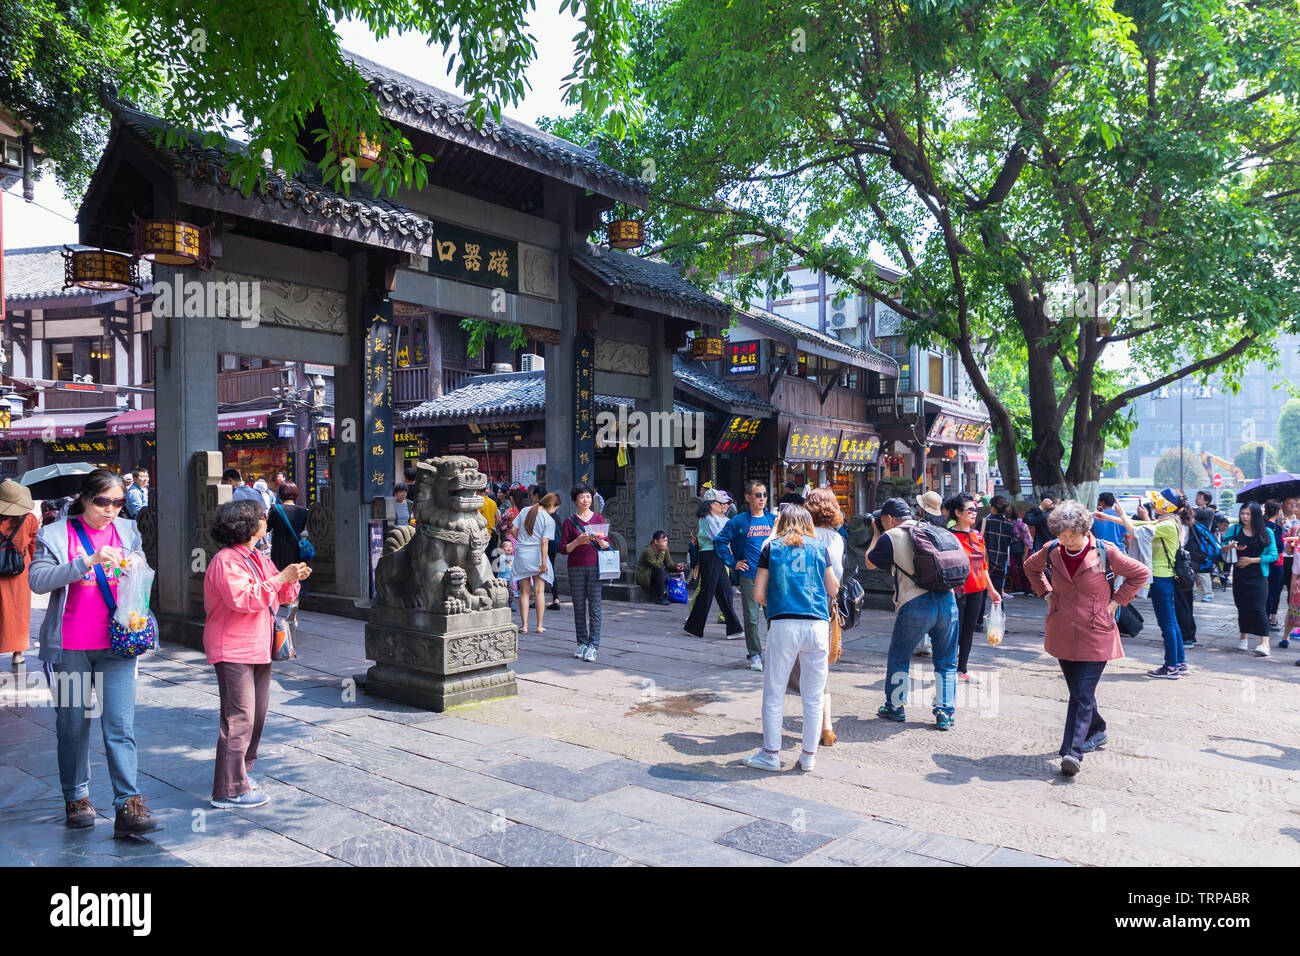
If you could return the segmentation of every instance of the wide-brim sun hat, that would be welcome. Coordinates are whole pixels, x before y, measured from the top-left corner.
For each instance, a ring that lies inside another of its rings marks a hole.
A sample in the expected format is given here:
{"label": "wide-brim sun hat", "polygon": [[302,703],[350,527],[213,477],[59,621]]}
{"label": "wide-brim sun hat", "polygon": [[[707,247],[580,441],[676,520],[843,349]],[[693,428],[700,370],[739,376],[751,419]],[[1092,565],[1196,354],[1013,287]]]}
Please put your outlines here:
{"label": "wide-brim sun hat", "polygon": [[31,513],[34,509],[34,501],[28,488],[12,480],[5,479],[0,485],[0,516],[19,516]]}
{"label": "wide-brim sun hat", "polygon": [[1146,494],[1147,500],[1158,514],[1165,515],[1172,514],[1178,510],[1178,494],[1171,489],[1165,489],[1161,491],[1149,490]]}
{"label": "wide-brim sun hat", "polygon": [[917,500],[922,510],[929,514],[937,516],[941,516],[942,499],[936,492],[930,491],[918,496]]}
{"label": "wide-brim sun hat", "polygon": [[709,488],[700,499],[705,502],[720,501],[729,504],[732,500],[727,492],[721,489]]}

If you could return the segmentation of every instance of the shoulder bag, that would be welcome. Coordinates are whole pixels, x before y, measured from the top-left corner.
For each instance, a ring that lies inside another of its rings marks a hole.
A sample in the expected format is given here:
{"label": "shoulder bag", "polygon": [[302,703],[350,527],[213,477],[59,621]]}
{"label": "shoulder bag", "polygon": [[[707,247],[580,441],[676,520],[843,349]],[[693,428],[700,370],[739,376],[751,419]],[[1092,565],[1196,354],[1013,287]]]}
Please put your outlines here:
{"label": "shoulder bag", "polygon": [[[298,536],[298,553],[301,561],[310,561],[315,558],[316,552],[313,543],[304,534]],[[289,532],[293,534],[293,527],[280,502],[275,502],[274,506]]]}
{"label": "shoulder bag", "polygon": [[22,528],[26,520],[25,516],[19,516],[13,532],[8,535],[0,535],[0,577],[16,576],[21,574],[25,567],[25,559],[20,549],[13,544],[13,539]]}
{"label": "shoulder bag", "polygon": [[[109,612],[109,633],[110,647],[120,658],[133,659],[157,646],[157,623],[152,611],[148,612],[144,625],[133,630],[123,627],[117,620],[116,613],[118,605],[110,589],[102,564],[95,564],[94,570],[99,590]],[[79,538],[88,560],[95,551],[80,519],[72,518],[70,523]]]}
{"label": "shoulder bag", "polygon": [[[292,629],[287,619],[288,610],[286,605],[280,612],[274,612],[268,607],[271,618],[271,639],[270,643],[271,659],[275,661],[286,661],[292,659],[295,655],[293,642]],[[250,554],[243,557],[252,569],[255,579],[262,583],[266,583]]]}

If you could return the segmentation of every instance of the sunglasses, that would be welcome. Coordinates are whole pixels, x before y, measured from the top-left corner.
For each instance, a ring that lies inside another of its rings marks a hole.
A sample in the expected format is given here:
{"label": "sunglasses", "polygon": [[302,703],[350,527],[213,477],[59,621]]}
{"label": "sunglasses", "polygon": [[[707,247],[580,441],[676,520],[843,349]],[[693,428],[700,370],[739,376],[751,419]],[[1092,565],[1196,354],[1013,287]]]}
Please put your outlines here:
{"label": "sunglasses", "polygon": [[757,498],[767,498],[769,493],[765,492],[751,492],[751,496]]}
{"label": "sunglasses", "polygon": [[967,513],[978,513],[978,506],[972,506],[961,509]]}
{"label": "sunglasses", "polygon": [[114,507],[119,509],[123,508],[126,502],[125,497],[115,498],[111,499],[105,496],[96,496],[91,499],[92,503],[99,507]]}

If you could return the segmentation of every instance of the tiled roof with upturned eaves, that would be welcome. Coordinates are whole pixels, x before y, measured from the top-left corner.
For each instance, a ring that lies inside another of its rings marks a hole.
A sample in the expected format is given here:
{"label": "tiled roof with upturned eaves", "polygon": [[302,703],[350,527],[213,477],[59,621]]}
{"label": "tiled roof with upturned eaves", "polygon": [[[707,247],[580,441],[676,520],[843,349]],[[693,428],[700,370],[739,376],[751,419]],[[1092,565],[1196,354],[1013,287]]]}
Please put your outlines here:
{"label": "tiled roof with upturned eaves", "polygon": [[394,103],[427,120],[433,127],[495,143],[559,169],[573,169],[593,178],[645,196],[649,195],[649,184],[638,177],[628,174],[602,163],[595,153],[531,126],[503,116],[499,124],[486,117],[482,126],[476,126],[466,111],[469,100],[427,84],[346,50],[343,57],[351,62],[383,104]]}
{"label": "tiled roof with upturned eaves", "polygon": [[721,404],[734,408],[754,412],[764,417],[776,414],[776,408],[748,389],[734,385],[716,377],[702,366],[686,359],[679,355],[674,355],[673,364],[674,379],[681,382],[702,393],[709,395]]}
{"label": "tiled roof with upturned eaves", "polygon": [[617,250],[589,245],[571,252],[573,260],[606,284],[616,289],[660,299],[688,308],[712,312],[723,318],[731,312],[730,306],[685,280],[671,264],[659,260],[644,258]]}

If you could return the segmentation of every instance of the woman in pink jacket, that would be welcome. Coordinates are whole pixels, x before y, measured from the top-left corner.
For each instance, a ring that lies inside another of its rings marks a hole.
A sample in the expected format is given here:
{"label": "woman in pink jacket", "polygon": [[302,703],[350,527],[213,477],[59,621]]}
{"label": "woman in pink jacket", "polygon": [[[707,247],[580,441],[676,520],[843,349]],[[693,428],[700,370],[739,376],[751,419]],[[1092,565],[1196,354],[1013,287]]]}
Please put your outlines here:
{"label": "woman in pink jacket", "polygon": [[220,695],[220,722],[211,805],[216,808],[250,808],[264,805],[269,799],[251,776],[268,707],[271,664],[271,645],[275,610],[299,596],[299,581],[308,578],[312,570],[304,563],[289,564],[279,572],[270,558],[253,546],[266,534],[266,515],[259,502],[243,499],[220,506],[210,526],[215,539],[224,546],[209,563],[204,582],[205,629],[204,646],[208,661],[215,666]]}
{"label": "woman in pink jacket", "polygon": [[1103,543],[1110,574],[1124,582],[1116,591],[1102,566],[1097,539],[1090,534],[1092,514],[1078,501],[1064,501],[1048,514],[1048,528],[1057,539],[1025,560],[1024,569],[1035,593],[1049,600],[1044,643],[1046,652],[1057,658],[1070,692],[1061,751],[1061,773],[1071,777],[1080,771],[1083,754],[1101,747],[1107,740],[1106,725],[1095,704],[1095,689],[1107,662],[1124,656],[1116,621],[1118,608],[1129,603],[1152,574],[1146,566],[1108,543]]}

